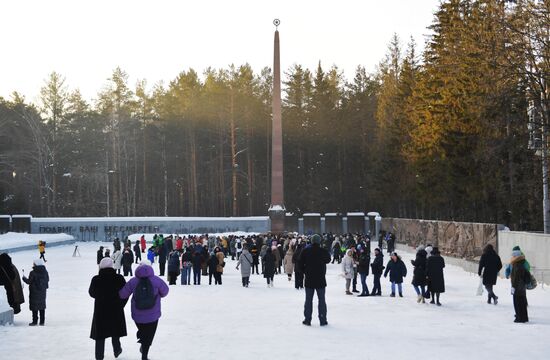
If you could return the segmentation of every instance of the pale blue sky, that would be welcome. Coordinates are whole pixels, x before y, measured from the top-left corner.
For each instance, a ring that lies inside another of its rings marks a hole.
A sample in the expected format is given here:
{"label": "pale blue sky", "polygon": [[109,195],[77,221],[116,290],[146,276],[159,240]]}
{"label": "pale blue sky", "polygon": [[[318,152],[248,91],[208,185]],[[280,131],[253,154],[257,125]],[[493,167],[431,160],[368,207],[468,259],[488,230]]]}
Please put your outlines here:
{"label": "pale blue sky", "polygon": [[400,36],[404,46],[412,35],[421,49],[440,0],[345,0],[331,1],[309,0],[283,0],[273,1],[253,0],[153,1],[131,0],[0,0],[0,31],[3,49],[0,66],[0,96],[7,97],[16,89],[32,101],[36,101],[39,90],[48,74],[54,70],[64,75],[70,88],[78,87],[88,100],[93,99],[115,67],[119,66],[129,73],[131,86],[139,79],[146,78],[150,85],[162,79],[166,83],[175,78],[180,71],[191,67],[200,72],[209,66],[220,68],[233,63],[237,65],[247,62],[256,70],[272,65],[274,18],[280,18],[281,53],[283,70],[297,63],[313,69],[320,59],[325,69],[336,63],[350,79],[357,65],[364,65],[371,73],[387,51],[387,46],[394,31]]}

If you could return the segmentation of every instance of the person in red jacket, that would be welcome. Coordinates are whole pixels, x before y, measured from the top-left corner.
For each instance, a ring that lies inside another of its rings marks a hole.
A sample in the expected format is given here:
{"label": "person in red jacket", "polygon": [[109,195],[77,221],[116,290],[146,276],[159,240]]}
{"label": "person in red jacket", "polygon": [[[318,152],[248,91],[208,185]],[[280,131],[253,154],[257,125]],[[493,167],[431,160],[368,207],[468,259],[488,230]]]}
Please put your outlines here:
{"label": "person in red jacket", "polygon": [[141,252],[144,253],[145,253],[146,247],[146,242],[145,237],[143,234],[140,239],[141,248]]}

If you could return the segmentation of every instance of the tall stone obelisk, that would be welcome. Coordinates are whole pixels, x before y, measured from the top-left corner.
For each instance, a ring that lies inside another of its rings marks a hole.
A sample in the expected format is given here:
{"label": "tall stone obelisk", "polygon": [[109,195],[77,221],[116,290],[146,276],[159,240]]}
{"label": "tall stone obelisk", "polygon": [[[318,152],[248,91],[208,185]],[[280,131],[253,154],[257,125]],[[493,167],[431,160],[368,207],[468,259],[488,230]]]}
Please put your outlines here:
{"label": "tall stone obelisk", "polygon": [[281,22],[277,19],[273,21],[276,28],[274,39],[274,67],[273,86],[272,109],[272,146],[271,197],[271,204],[268,212],[271,222],[271,232],[277,234],[284,231],[285,212],[284,199],[283,166],[282,120],[281,111],[281,89],[280,66],[280,54],[278,26]]}

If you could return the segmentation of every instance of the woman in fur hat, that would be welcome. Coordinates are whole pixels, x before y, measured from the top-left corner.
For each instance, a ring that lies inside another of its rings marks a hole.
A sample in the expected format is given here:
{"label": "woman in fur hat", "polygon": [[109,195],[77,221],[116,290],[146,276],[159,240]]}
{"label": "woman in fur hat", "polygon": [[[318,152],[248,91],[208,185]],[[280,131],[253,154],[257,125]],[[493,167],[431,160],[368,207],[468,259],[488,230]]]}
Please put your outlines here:
{"label": "woman in fur hat", "polygon": [[32,312],[32,321],[28,326],[34,326],[38,325],[38,319],[40,314],[40,325],[43,326],[45,322],[46,294],[48,288],[49,278],[43,259],[38,259],[33,261],[33,269],[30,273],[28,278],[23,276],[22,280],[29,285],[29,305]]}

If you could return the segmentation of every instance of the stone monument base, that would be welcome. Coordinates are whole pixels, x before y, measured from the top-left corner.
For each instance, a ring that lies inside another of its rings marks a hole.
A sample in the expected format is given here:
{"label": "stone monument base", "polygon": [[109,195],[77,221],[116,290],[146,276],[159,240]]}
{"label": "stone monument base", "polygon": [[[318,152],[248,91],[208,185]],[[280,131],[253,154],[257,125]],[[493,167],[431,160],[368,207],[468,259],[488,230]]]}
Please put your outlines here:
{"label": "stone monument base", "polygon": [[12,309],[11,309],[3,311],[1,309],[0,312],[0,325],[4,325],[13,324],[14,318],[14,314]]}

